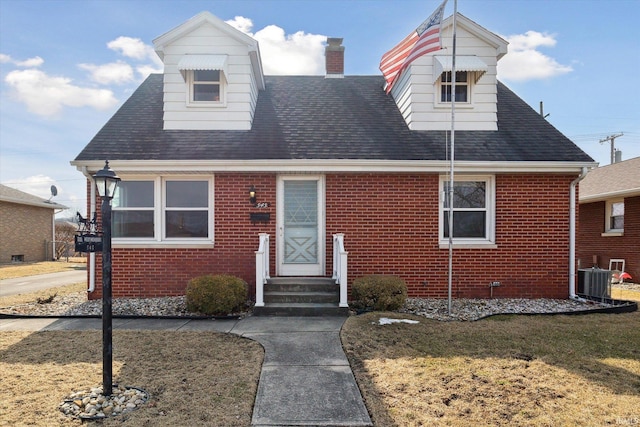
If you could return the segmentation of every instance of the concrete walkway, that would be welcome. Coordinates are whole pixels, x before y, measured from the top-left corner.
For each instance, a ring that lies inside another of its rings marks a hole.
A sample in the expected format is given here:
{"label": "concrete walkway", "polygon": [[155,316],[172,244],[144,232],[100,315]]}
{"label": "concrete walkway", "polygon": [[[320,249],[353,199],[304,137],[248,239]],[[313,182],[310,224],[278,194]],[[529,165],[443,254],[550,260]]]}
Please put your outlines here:
{"label": "concrete walkway", "polygon": [[[252,426],[371,426],[372,424],[340,342],[339,332],[346,318],[342,317],[249,317],[242,320],[139,319],[113,319],[113,330],[215,331],[239,335],[259,342],[265,348],[265,357],[261,373],[253,413]],[[0,319],[0,331],[23,330],[100,330],[102,326],[101,319],[66,318],[54,319]]]}

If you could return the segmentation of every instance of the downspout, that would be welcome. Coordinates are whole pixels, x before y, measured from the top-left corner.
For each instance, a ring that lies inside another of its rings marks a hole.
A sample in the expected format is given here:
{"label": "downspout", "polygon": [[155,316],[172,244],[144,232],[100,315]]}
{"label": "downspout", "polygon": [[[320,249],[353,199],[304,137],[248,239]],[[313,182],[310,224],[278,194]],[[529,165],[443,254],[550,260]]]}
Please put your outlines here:
{"label": "downspout", "polygon": [[[89,255],[89,286],[87,291],[90,293],[95,291],[95,252],[91,252]],[[91,185],[90,188],[90,208],[87,217],[89,220],[93,217],[95,210],[96,197],[95,190],[95,186]],[[89,174],[86,166],[82,166],[82,172],[88,180],[92,180],[92,176]]]}
{"label": "downspout", "polygon": [[586,175],[589,170],[584,166],[580,175],[570,183],[570,240],[569,263],[569,299],[584,301],[576,295],[576,286],[575,282],[576,276],[575,268],[576,230],[576,189],[577,185]]}
{"label": "downspout", "polygon": [[[56,211],[54,208],[52,218],[52,257],[48,260],[55,260],[56,258],[56,243],[55,238],[56,240],[55,227],[55,219]],[[62,211],[61,209],[60,212]]]}
{"label": "downspout", "polygon": [[57,212],[54,208],[53,212],[52,225],[52,259],[56,261],[56,233],[55,229],[56,227],[55,220],[55,216],[59,213],[63,212],[65,210],[63,209],[57,210]]}

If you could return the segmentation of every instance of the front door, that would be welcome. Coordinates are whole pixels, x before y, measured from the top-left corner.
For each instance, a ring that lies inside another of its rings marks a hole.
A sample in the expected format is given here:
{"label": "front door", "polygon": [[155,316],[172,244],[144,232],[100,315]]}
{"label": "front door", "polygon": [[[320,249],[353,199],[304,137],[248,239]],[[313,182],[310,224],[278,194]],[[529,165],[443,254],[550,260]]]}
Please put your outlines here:
{"label": "front door", "polygon": [[277,274],[283,276],[320,276],[324,274],[324,222],[323,201],[324,189],[322,176],[281,176],[278,180],[277,224],[278,230],[277,249],[278,269]]}

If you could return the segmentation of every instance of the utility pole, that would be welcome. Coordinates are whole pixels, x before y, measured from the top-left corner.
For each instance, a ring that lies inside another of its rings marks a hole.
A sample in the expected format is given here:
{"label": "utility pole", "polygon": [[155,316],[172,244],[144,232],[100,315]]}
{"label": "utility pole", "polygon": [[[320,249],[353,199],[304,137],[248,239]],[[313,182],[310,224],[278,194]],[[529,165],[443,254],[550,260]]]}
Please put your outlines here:
{"label": "utility pole", "polygon": [[615,163],[615,147],[614,143],[616,138],[623,136],[624,135],[621,131],[621,133],[608,136],[607,137],[600,140],[599,142],[602,144],[605,142],[610,141],[611,147],[611,164]]}

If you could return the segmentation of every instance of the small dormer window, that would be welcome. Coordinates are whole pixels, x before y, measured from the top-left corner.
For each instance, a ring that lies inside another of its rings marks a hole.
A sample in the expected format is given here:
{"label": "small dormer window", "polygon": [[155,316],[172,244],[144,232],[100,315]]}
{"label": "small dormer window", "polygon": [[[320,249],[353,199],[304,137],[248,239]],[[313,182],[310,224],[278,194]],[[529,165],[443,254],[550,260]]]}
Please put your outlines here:
{"label": "small dormer window", "polygon": [[228,80],[227,59],[227,55],[184,55],[178,63],[178,67],[185,81],[187,96],[187,105],[193,107],[225,107],[225,99],[226,87]]}
{"label": "small dormer window", "polygon": [[194,70],[190,90],[190,102],[221,102],[221,78],[219,70]]}
{"label": "small dormer window", "polygon": [[[465,71],[456,72],[455,99],[455,103],[465,103],[469,102],[469,84],[468,73]],[[452,94],[452,72],[450,71],[442,73],[441,79],[440,102],[451,102]]]}
{"label": "small dormer window", "polygon": [[[454,99],[457,104],[468,104],[465,106],[472,109],[474,87],[480,79],[488,70],[488,65],[479,58],[475,56],[467,56],[461,55],[456,57],[455,72],[456,77],[455,84],[455,92]],[[453,58],[449,56],[433,56],[433,81],[436,88],[434,101],[436,105],[443,106],[443,104],[451,103],[452,97]]]}

